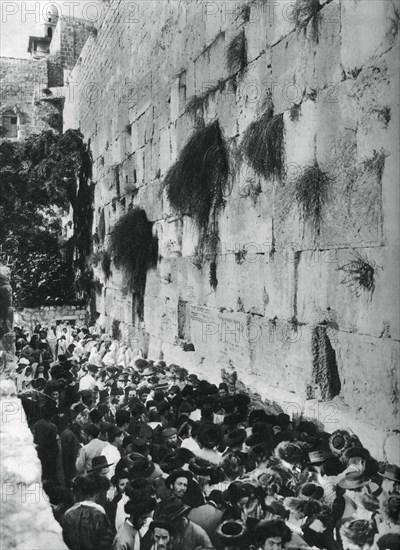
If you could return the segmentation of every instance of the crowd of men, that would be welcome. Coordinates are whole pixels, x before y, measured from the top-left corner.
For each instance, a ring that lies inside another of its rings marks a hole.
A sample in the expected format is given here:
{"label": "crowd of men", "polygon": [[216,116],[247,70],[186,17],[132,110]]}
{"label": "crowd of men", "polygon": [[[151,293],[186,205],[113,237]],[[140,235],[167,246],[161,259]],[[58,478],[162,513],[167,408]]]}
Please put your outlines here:
{"label": "crowd of men", "polygon": [[18,363],[16,381],[42,466],[42,479],[56,518],[62,526],[64,539],[70,550],[276,550],[287,549],[356,550],[360,549],[391,550],[400,549],[400,469],[398,465],[379,462],[370,455],[367,443],[348,430],[338,430],[330,434],[316,420],[293,418],[254,406],[249,396],[222,382],[217,386],[190,373],[183,366],[147,359],[142,352],[123,345],[96,327],[60,325],[56,327],[36,327],[32,333],[16,327]]}

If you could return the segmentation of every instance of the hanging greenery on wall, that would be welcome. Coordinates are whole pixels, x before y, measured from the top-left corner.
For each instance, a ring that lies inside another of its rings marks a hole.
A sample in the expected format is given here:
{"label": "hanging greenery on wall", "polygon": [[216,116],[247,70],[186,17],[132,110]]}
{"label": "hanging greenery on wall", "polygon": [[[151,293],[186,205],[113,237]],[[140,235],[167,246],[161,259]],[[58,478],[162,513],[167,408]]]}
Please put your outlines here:
{"label": "hanging greenery on wall", "polygon": [[297,0],[293,8],[293,16],[296,26],[300,30],[305,30],[311,20],[311,36],[314,41],[318,42],[319,38],[318,27],[319,22],[318,19],[318,12],[320,11],[321,7],[319,0]]}
{"label": "hanging greenery on wall", "polygon": [[229,72],[231,74],[238,72],[246,66],[247,62],[247,43],[244,29],[232,39],[227,48],[226,53],[226,65]]}
{"label": "hanging greenery on wall", "polygon": [[256,173],[266,178],[274,177],[281,178],[284,170],[284,127],[283,114],[273,116],[273,107],[268,107],[261,116],[250,125],[245,132],[240,146],[244,155]]}
{"label": "hanging greenery on wall", "polygon": [[100,243],[104,243],[105,237],[106,228],[105,225],[105,215],[104,208],[101,208],[98,223],[97,232],[99,240]]}
{"label": "hanging greenery on wall", "polygon": [[102,250],[100,260],[103,273],[106,280],[110,278],[111,274],[111,257],[110,252],[106,249]]}
{"label": "hanging greenery on wall", "polygon": [[295,204],[299,210],[301,219],[308,225],[314,238],[319,235],[323,218],[324,208],[328,200],[331,182],[331,178],[327,173],[322,171],[316,161],[311,165],[305,167],[298,178],[295,179],[287,197],[288,208]]}
{"label": "hanging greenery on wall", "polygon": [[157,266],[158,252],[158,239],[153,236],[153,223],[148,220],[145,211],[139,207],[135,207],[129,211],[118,220],[111,232],[110,237],[110,248],[116,267],[122,269],[124,277],[124,282],[126,290],[131,292],[136,306],[136,312],[140,319],[143,319],[144,305],[144,297],[147,275],[147,271],[151,268]]}
{"label": "hanging greenery on wall", "polygon": [[224,196],[227,188],[229,173],[229,166],[228,151],[220,129],[219,122],[215,121],[207,126],[197,129],[183,148],[177,160],[167,173],[164,182],[168,198],[173,208],[182,215],[191,215],[200,231],[200,235],[197,253],[200,262],[205,261],[215,261],[218,254],[218,214],[225,204]]}
{"label": "hanging greenery on wall", "polygon": [[204,125],[203,116],[203,109],[207,107],[210,99],[213,96],[218,92],[223,92],[225,88],[227,81],[226,79],[220,79],[216,84],[207,88],[206,90],[191,97],[188,102],[186,108],[186,112],[197,122],[197,126]]}
{"label": "hanging greenery on wall", "polygon": [[362,293],[366,293],[371,300],[375,289],[375,282],[376,276],[381,267],[377,266],[375,262],[370,262],[367,257],[358,251],[353,251],[353,257],[348,263],[338,267],[338,270],[343,272],[344,276],[341,283],[348,285],[358,298]]}

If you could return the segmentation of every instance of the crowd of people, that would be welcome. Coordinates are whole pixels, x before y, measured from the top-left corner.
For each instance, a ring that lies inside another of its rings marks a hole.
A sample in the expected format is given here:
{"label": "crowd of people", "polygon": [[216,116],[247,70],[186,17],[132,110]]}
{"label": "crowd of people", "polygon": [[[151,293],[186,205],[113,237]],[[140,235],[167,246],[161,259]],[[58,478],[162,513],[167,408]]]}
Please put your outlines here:
{"label": "crowd of people", "polygon": [[70,550],[279,550],[283,549],[358,550],[392,550],[400,548],[400,469],[398,465],[379,462],[369,453],[368,445],[348,429],[327,433],[316,420],[277,414],[253,404],[249,396],[222,382],[217,386],[190,373],[182,366],[149,359],[142,352],[123,345],[96,327],[60,325],[53,327],[37,326],[32,333],[21,328],[15,328],[18,360],[16,384],[25,409],[42,466],[43,486],[49,498],[55,517],[62,526],[64,539]]}

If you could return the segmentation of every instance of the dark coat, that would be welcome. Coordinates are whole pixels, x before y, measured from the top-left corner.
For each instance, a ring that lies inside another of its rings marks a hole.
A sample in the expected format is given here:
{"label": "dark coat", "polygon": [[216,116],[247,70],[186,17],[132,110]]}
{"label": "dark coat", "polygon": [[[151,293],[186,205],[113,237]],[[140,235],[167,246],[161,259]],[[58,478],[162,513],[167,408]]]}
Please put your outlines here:
{"label": "dark coat", "polygon": [[75,505],[65,513],[62,523],[64,540],[70,550],[111,550],[114,537],[109,521],[104,511],[98,507],[82,502]]}

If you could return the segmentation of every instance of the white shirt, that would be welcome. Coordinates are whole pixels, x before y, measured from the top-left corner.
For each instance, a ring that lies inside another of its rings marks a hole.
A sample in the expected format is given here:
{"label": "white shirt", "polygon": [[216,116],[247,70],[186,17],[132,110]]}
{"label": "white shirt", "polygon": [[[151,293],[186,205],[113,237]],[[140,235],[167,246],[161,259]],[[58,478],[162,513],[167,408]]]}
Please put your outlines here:
{"label": "white shirt", "polygon": [[112,464],[109,469],[109,471],[106,477],[107,477],[110,481],[114,474],[117,462],[121,459],[121,455],[119,451],[115,446],[108,443],[104,448],[101,453],[101,455],[105,456],[107,460],[108,464]]}
{"label": "white shirt", "polygon": [[129,518],[129,514],[126,514],[125,509],[124,511],[125,504],[129,501],[129,497],[124,493],[121,498],[117,504],[116,514],[115,521],[115,527],[117,532],[121,526],[124,522],[126,518]]}

